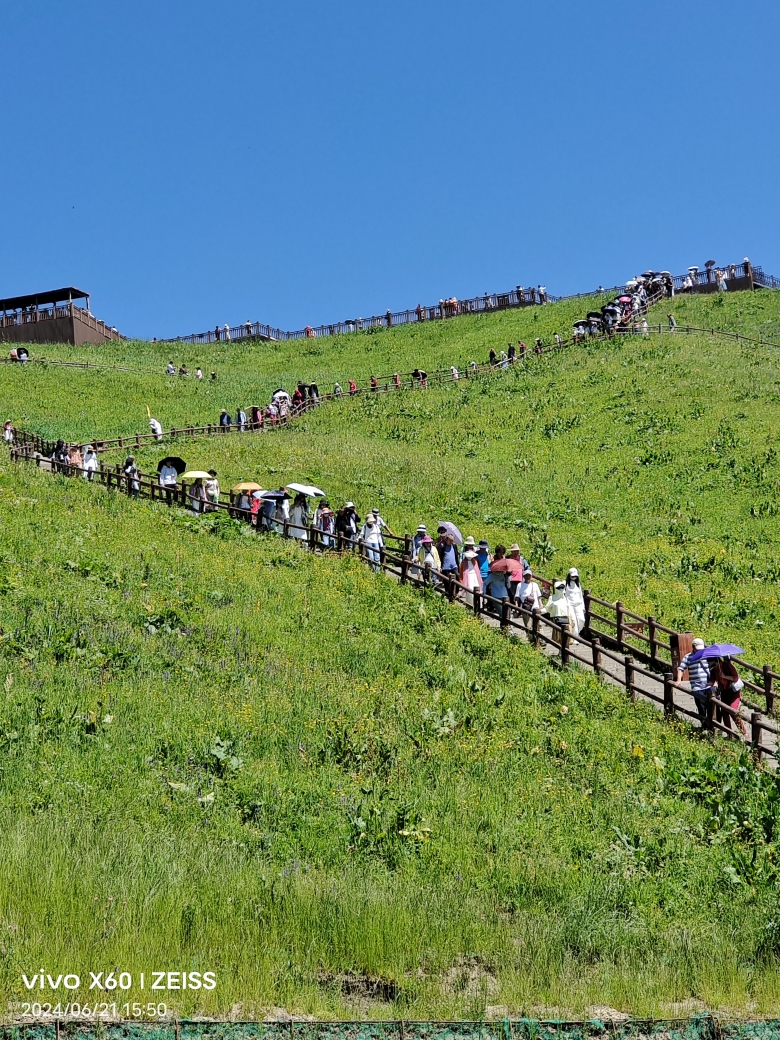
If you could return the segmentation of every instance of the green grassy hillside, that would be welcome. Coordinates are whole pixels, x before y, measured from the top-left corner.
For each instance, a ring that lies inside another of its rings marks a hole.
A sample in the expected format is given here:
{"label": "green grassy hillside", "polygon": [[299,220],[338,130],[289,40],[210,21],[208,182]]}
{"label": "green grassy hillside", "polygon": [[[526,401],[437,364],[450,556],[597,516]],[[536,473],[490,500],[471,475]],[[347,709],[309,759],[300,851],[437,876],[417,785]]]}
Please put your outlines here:
{"label": "green grassy hillside", "polygon": [[[229,522],[211,534],[193,520],[83,484],[25,469],[0,475],[3,567],[0,720],[0,997],[27,1000],[20,973],[177,970],[216,971],[216,990],[158,995],[181,1014],[230,1012],[248,1018],[273,1005],[324,1016],[445,1017],[610,1005],[643,1014],[664,1012],[672,1002],[695,998],[713,1006],[777,1011],[776,784],[723,746],[713,749],[587,676],[558,673],[542,656],[487,629],[463,611],[375,576],[356,561],[314,558],[271,537],[257,538]],[[354,997],[381,978],[383,999]],[[121,999],[149,999],[134,988]],[[69,999],[95,1000],[84,990]]]}
{"label": "green grassy hillside", "polygon": [[[13,420],[46,436],[88,440],[93,437],[148,431],[146,406],[168,427],[217,421],[222,406],[234,413],[238,405],[265,404],[278,386],[293,388],[299,379],[318,381],[322,393],[330,392],[338,380],[346,391],[349,377],[366,383],[371,375],[390,378],[394,372],[408,373],[418,366],[427,370],[487,361],[491,346],[499,350],[523,338],[531,345],[537,335],[550,342],[556,330],[565,336],[573,321],[595,305],[595,298],[487,315],[476,315],[418,325],[367,331],[338,337],[277,343],[163,344],[138,341],[76,348],[61,344],[35,348],[35,356],[133,366],[133,372],[86,371],[36,366],[0,365],[0,401]],[[199,364],[205,375],[203,382],[164,375],[169,357],[178,366],[184,361],[193,373]],[[217,371],[218,383],[209,381],[210,371]]]}
{"label": "green grassy hillside", "polygon": [[[0,476],[1,625],[0,762],[0,995],[23,1000],[22,972],[194,970],[217,972],[216,991],[165,995],[178,1012],[253,1015],[279,1005],[315,1015],[423,1018],[585,1009],[604,1004],[642,1014],[662,1014],[678,1001],[778,1013],[777,783],[721,744],[715,748],[585,675],[557,672],[543,657],[486,629],[463,611],[405,589],[349,560],[315,558],[229,522],[217,524],[107,493],[102,488],[6,464]],[[396,531],[447,517],[472,534],[519,542],[549,575],[578,564],[587,585],[674,624],[741,641],[755,660],[773,660],[778,628],[777,502],[780,473],[774,441],[780,399],[777,351],[678,335],[597,343],[529,361],[508,373],[421,392],[371,396],[324,407],[282,432],[189,442],[182,450],[191,466],[216,466],[224,487],[249,476],[271,486],[296,478],[323,484],[335,504],[352,497],[362,513],[377,504]],[[274,347],[245,366],[239,346],[214,387],[160,377],[3,366],[0,381],[6,412],[43,432],[81,437],[133,431],[148,404],[167,422],[209,419],[236,394],[272,389],[294,371]],[[551,307],[346,338],[295,378],[353,369],[433,367],[530,334],[523,323],[572,319]],[[679,321],[771,322],[780,297],[768,294],[674,302]],[[160,348],[134,344],[131,360],[157,362]],[[144,449],[138,461],[153,471],[160,452]]]}
{"label": "green grassy hillside", "polygon": [[[592,590],[675,627],[742,644],[756,663],[775,663],[779,628],[780,536],[777,521],[780,464],[774,442],[780,419],[780,359],[775,348],[738,347],[729,341],[677,335],[599,343],[532,360],[507,373],[420,393],[369,397],[325,407],[268,438],[249,435],[179,445],[191,467],[218,469],[223,487],[251,477],[270,487],[296,478],[323,486],[335,504],[354,498],[361,513],[379,504],[395,531],[413,530],[420,521],[453,520],[470,533],[506,543],[516,540],[550,577],[576,565]],[[140,466],[154,472],[160,449],[139,452]]]}

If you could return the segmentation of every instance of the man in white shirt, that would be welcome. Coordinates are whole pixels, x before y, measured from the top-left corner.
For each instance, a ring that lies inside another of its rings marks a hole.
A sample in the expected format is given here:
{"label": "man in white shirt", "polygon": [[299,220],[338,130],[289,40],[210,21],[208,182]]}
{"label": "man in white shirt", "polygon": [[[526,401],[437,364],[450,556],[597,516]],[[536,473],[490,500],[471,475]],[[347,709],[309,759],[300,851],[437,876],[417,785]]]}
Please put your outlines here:
{"label": "man in white shirt", "polygon": [[172,504],[173,491],[175,490],[177,484],[178,474],[176,468],[167,462],[161,468],[159,472],[159,483],[160,487],[165,489],[166,493],[166,497],[168,505]]}
{"label": "man in white shirt", "polygon": [[389,526],[381,516],[378,508],[373,508],[371,513],[383,544],[384,546],[384,541],[383,532],[386,531],[391,537],[395,537]]}

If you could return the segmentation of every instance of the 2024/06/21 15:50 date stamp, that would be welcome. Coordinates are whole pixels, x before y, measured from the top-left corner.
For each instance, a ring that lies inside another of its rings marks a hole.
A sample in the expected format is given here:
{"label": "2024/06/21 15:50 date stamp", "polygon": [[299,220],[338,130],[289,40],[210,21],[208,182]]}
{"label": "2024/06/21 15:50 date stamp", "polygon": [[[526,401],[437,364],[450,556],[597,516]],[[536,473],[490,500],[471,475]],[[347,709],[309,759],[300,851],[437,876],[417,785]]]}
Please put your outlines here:
{"label": "2024/06/21 15:50 date stamp", "polygon": [[75,1002],[22,1002],[11,1006],[11,1013],[24,1019],[37,1020],[62,1019],[96,1020],[100,1019],[117,1020],[121,1019],[158,1020],[168,1018],[169,1010],[165,1003],[152,1003],[126,1002],[122,1004],[103,1002],[91,1004]]}
{"label": "2024/06/21 15:50 date stamp", "polygon": [[[94,999],[83,1002],[67,999],[33,1000],[16,1003],[10,1010],[23,1019],[101,1019],[159,1019],[168,1017],[167,1003],[156,1001],[122,1001],[101,999],[107,992],[114,996],[111,991],[127,991],[134,987],[134,979],[129,971],[95,972],[89,971],[89,979],[83,980],[88,991],[94,991]],[[162,972],[141,972],[135,980],[136,988],[160,991],[211,990],[216,989],[216,974],[212,972]],[[51,975],[42,971],[32,976],[21,974],[24,987],[39,997],[47,990],[55,992],[61,988],[67,991],[81,990],[83,978],[76,974]]]}

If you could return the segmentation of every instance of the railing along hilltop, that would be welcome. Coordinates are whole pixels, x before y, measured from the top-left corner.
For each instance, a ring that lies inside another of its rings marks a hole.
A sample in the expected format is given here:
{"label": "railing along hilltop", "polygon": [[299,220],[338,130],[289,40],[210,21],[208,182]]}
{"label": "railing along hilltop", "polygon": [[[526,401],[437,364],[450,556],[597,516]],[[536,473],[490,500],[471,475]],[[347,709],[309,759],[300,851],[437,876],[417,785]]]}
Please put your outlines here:
{"label": "railing along hilltop", "polygon": [[[624,284],[580,293],[557,296],[549,294],[543,286],[537,288],[517,286],[505,292],[493,293],[462,300],[453,299],[430,306],[419,305],[415,308],[398,311],[387,310],[384,314],[357,318],[288,332],[260,322],[249,322],[226,329],[217,327],[210,331],[165,339],[159,342],[205,343],[257,338],[276,341],[283,341],[339,335],[375,328],[383,328],[443,319],[468,314],[476,314],[600,295],[610,295],[630,291]],[[722,269],[731,277],[751,277],[755,283],[767,288],[780,288],[780,279],[764,274],[762,268],[744,261],[739,264],[725,265]],[[690,270],[686,275],[668,276],[667,283],[677,292],[683,290],[687,279],[691,279],[693,292],[700,286],[710,285],[713,281],[713,267],[700,271]]]}

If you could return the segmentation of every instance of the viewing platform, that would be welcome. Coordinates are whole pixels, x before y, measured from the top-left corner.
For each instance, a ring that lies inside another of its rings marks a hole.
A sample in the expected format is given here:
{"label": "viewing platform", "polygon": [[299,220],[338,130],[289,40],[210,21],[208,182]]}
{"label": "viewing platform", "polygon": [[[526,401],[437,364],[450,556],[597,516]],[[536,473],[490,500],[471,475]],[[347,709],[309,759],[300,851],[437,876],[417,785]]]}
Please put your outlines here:
{"label": "viewing platform", "polygon": [[[51,291],[14,297],[0,300],[0,343],[68,343],[74,345],[92,343],[96,344],[125,338],[118,333],[117,329],[94,317],[89,310],[89,294],[72,286]],[[85,308],[76,304],[77,300],[86,302]]]}

